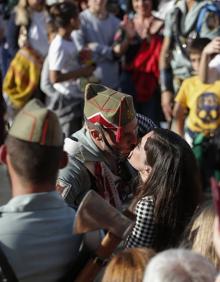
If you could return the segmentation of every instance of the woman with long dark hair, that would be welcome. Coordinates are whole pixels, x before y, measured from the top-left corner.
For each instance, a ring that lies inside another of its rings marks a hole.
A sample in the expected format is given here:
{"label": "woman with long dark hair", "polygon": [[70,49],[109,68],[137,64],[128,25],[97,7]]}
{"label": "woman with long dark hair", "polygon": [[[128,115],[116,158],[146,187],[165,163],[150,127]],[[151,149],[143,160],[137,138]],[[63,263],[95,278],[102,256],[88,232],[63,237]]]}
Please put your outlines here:
{"label": "woman with long dark hair", "polygon": [[133,202],[132,208],[136,215],[136,223],[131,235],[127,239],[126,243],[128,247],[152,247],[157,251],[176,246],[186,225],[190,220],[201,198],[201,191],[198,168],[192,151],[188,144],[178,135],[168,130],[157,128],[144,136],[141,141],[131,154],[129,160],[132,166],[139,172],[140,184]]}

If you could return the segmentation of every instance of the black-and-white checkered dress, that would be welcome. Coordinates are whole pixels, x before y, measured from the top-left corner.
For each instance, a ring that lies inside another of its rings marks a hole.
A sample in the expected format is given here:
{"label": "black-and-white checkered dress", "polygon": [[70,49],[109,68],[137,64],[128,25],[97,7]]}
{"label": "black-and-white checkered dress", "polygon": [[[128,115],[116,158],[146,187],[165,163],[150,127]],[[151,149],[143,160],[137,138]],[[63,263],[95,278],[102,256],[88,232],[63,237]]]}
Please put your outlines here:
{"label": "black-and-white checkered dress", "polygon": [[146,196],[141,199],[137,204],[135,209],[136,219],[135,225],[132,231],[132,232],[127,239],[126,243],[126,247],[152,247],[155,235],[154,213],[154,202],[153,197],[149,196]]}

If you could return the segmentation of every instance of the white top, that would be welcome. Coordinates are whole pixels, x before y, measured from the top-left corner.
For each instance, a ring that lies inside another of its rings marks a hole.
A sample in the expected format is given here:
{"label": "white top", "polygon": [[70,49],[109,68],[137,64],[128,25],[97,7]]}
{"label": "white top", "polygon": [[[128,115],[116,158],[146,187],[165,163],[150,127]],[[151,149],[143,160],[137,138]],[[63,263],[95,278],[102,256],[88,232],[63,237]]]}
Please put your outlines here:
{"label": "white top", "polygon": [[94,75],[103,84],[113,89],[117,89],[119,85],[119,65],[118,60],[115,60],[112,50],[112,46],[114,42],[114,37],[120,25],[120,21],[112,14],[108,14],[106,18],[100,19],[93,14],[89,9],[87,9],[80,13],[80,29],[72,33],[72,35],[75,40],[78,50],[80,50],[90,43],[90,48],[93,54],[93,59],[97,65]]}
{"label": "white top", "polygon": [[[80,68],[80,66],[78,62],[78,54],[76,46],[73,40],[66,40],[59,35],[56,35],[49,48],[48,56],[49,66],[49,70],[58,71],[62,73],[67,73],[75,70]],[[56,90],[61,94],[70,96],[83,98],[82,92],[80,90],[77,81],[73,79],[72,79],[62,82],[56,83],[53,85]]]}
{"label": "white top", "polygon": [[39,12],[33,11],[31,15],[31,24],[29,28],[28,35],[29,42],[33,48],[37,51],[44,57],[47,55],[49,45],[48,44],[47,32],[46,25],[46,20],[45,11]]}

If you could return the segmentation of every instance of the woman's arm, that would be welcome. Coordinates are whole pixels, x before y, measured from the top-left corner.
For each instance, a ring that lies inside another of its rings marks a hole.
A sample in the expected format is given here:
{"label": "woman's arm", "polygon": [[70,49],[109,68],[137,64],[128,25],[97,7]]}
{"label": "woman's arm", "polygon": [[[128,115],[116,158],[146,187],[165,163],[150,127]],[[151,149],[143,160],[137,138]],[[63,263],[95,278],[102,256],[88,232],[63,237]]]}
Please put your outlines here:
{"label": "woman's arm", "polygon": [[136,220],[135,225],[133,229],[126,242],[126,247],[151,247],[153,243],[154,239],[155,232],[154,217],[154,205],[153,198],[151,197],[145,197],[138,202],[135,210],[136,214]]}
{"label": "woman's arm", "polygon": [[120,56],[124,54],[127,50],[129,46],[132,42],[136,35],[136,33],[133,21],[129,19],[128,15],[125,15],[121,24],[121,26],[117,33],[116,32],[115,38],[116,38],[115,42],[113,46],[113,50],[115,54],[115,55]]}

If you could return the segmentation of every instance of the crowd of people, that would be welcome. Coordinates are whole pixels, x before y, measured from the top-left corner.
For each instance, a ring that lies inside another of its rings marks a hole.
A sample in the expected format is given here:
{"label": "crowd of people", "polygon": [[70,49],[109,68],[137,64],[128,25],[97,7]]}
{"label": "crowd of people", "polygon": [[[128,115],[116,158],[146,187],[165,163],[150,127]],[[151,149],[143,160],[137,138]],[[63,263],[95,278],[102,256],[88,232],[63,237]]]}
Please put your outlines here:
{"label": "crowd of people", "polygon": [[[0,2],[0,66],[1,84],[0,107],[0,162],[7,167],[12,197],[9,202],[0,207],[0,281],[17,282],[93,281],[114,282],[151,282],[220,281],[220,197],[220,4],[213,0],[181,0],[171,1],[135,0],[128,1],[98,0],[9,0]],[[106,225],[110,229],[100,228],[96,218],[91,218],[96,212],[104,217],[106,212],[96,196],[90,215],[86,209],[87,197],[92,189],[109,205],[109,215],[118,214]],[[123,219],[127,222],[130,226],[124,226]],[[78,229],[83,229],[80,235]]]}

